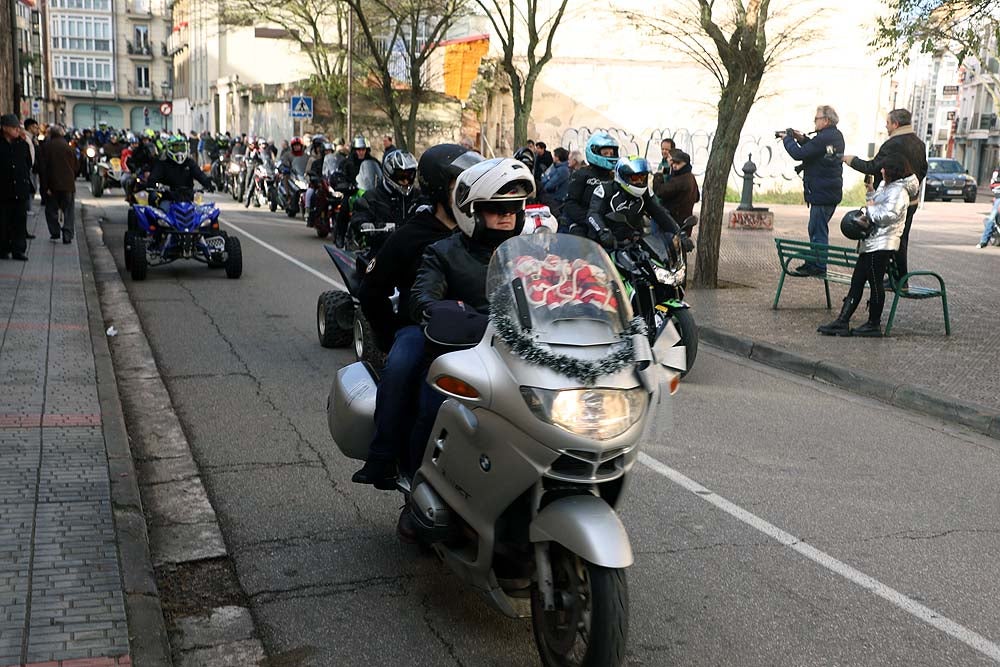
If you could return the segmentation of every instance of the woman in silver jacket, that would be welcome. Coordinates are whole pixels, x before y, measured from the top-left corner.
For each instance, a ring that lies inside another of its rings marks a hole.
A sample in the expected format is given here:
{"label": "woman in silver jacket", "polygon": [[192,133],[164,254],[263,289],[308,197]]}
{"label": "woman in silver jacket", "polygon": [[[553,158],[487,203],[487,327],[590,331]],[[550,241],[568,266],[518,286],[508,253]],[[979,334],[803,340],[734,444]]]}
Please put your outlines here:
{"label": "woman in silver jacket", "polygon": [[[900,246],[900,240],[904,229],[907,209],[911,198],[919,192],[919,182],[903,157],[894,155],[885,160],[882,170],[883,180],[877,190],[868,193],[865,215],[870,224],[870,231],[867,236],[859,241],[859,258],[853,272],[851,285],[840,314],[834,321],[818,327],[817,331],[824,335],[876,337],[882,337],[880,322],[885,302],[885,288],[883,282],[892,255]],[[867,323],[853,329],[849,327],[850,320],[860,302],[866,282],[870,286],[869,315]]]}

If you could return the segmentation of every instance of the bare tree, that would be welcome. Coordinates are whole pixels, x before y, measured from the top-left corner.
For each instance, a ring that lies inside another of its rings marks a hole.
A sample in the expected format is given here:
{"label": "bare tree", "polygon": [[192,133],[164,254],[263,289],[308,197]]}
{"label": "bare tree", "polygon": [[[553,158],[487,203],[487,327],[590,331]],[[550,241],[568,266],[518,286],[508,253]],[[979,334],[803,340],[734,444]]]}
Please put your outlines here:
{"label": "bare tree", "polygon": [[[703,194],[694,281],[696,286],[715,288],[718,282],[719,250],[724,211],[725,191],[744,124],[751,108],[755,102],[765,73],[788,56],[798,31],[809,17],[775,22],[770,9],[770,0],[727,0],[724,9],[718,9],[716,0],[669,0],[660,10],[626,13],[635,25],[647,29],[656,37],[669,39],[672,45],[710,73],[721,91],[717,107],[717,123],[711,146],[702,189]],[[779,22],[780,28],[769,39],[766,28]]]}
{"label": "bare tree", "polygon": [[[502,67],[510,82],[514,116],[514,146],[523,146],[528,138],[527,127],[532,111],[535,85],[542,70],[552,57],[553,40],[566,11],[568,0],[474,0],[487,15],[500,41],[502,49]],[[539,6],[555,7],[554,11],[547,12]]]}
{"label": "bare tree", "polygon": [[419,108],[428,98],[429,89],[425,65],[454,22],[467,13],[466,0],[343,0],[354,11],[364,45],[358,52],[357,60],[364,66],[375,85],[373,101],[389,118],[400,148],[412,150],[415,145]]}
{"label": "bare tree", "polygon": [[[307,56],[312,66],[313,72],[310,81],[311,92],[327,99],[333,111],[336,125],[341,131],[346,123],[346,23],[348,6],[337,0],[227,0],[221,22],[236,25],[254,25],[263,22],[276,25],[285,31],[285,37],[294,41]],[[331,33],[335,41],[327,41]]]}

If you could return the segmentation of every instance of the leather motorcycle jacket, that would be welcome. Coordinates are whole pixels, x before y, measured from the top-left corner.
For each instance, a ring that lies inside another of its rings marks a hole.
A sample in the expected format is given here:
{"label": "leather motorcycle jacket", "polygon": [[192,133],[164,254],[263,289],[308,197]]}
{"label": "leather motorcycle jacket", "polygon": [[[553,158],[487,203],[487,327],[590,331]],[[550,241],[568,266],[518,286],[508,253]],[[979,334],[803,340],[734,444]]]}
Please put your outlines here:
{"label": "leather motorcycle jacket", "polygon": [[[611,179],[613,174],[609,171],[588,165],[577,170],[571,174],[567,187],[567,193],[564,199],[561,214],[570,227],[576,225],[585,226],[592,195],[594,190],[600,184]],[[578,230],[570,230],[585,236],[582,228]]]}
{"label": "leather motorcycle jacket", "polygon": [[445,239],[431,245],[426,249],[411,292],[409,304],[411,318],[416,322],[423,322],[431,304],[443,300],[459,300],[481,313],[488,313],[489,303],[486,287],[487,270],[494,248],[474,242],[462,233],[457,233]]}
{"label": "leather motorcycle jacket", "polygon": [[382,224],[389,223],[395,224],[397,228],[402,225],[415,201],[418,194],[416,190],[405,196],[401,193],[384,185],[380,184],[376,189],[365,192],[355,203],[351,221],[352,226],[359,226],[364,223]]}
{"label": "leather motorcycle jacket", "polygon": [[609,241],[624,241],[637,233],[643,234],[647,216],[657,224],[661,233],[675,234],[679,232],[679,226],[670,214],[647,192],[640,197],[635,197],[616,185],[613,180],[597,186],[593,193],[587,219],[587,236],[605,246],[612,245]]}
{"label": "leather motorcycle jacket", "polygon": [[192,158],[188,158],[184,163],[179,164],[171,160],[158,160],[153,167],[147,183],[166,185],[173,190],[180,189],[192,189],[196,179],[207,191],[213,189],[212,183],[208,176],[199,168]]}
{"label": "leather motorcycle jacket", "polygon": [[859,242],[859,253],[868,253],[883,250],[895,251],[899,249],[910,199],[916,196],[919,191],[919,180],[914,174],[904,179],[899,179],[888,184],[881,183],[874,193],[874,199],[865,211],[872,227],[870,234]]}

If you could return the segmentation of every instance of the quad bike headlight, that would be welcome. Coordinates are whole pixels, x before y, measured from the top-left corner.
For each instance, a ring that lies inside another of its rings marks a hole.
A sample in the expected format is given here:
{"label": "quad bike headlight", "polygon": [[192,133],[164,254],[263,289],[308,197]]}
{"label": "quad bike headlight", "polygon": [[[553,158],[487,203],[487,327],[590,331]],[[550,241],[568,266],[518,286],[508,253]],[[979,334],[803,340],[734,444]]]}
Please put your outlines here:
{"label": "quad bike headlight", "polygon": [[573,434],[598,440],[607,440],[623,434],[641,418],[646,406],[647,396],[643,388],[623,389],[597,388],[561,390],[551,390],[529,387],[521,387],[521,393],[530,410],[541,420],[559,427]]}
{"label": "quad bike headlight", "polygon": [[149,200],[149,195],[147,191],[136,191],[133,196],[137,205],[145,207],[148,206]]}

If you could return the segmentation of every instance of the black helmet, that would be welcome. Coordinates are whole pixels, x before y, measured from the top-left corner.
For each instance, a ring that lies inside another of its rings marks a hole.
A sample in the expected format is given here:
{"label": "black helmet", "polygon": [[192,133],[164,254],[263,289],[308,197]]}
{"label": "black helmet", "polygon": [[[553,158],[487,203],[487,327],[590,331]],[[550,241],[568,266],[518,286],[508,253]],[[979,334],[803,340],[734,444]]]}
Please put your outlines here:
{"label": "black helmet", "polygon": [[417,167],[417,162],[412,154],[397,149],[389,152],[383,158],[382,164],[383,182],[387,187],[392,188],[404,195],[409,195],[414,186]]}
{"label": "black helmet", "polygon": [[451,181],[457,179],[458,175],[467,168],[483,160],[482,156],[458,144],[441,144],[432,147],[423,153],[418,163],[417,174],[420,188],[424,196],[433,204],[444,204],[449,217],[455,219],[450,204],[450,189]]}
{"label": "black helmet", "polygon": [[514,152],[513,158],[521,162],[530,170],[534,171],[535,155],[531,148],[523,147]]}
{"label": "black helmet", "polygon": [[844,236],[849,239],[859,241],[867,237],[871,230],[871,224],[864,211],[860,209],[856,209],[848,212],[843,218],[840,224],[841,231]]}

